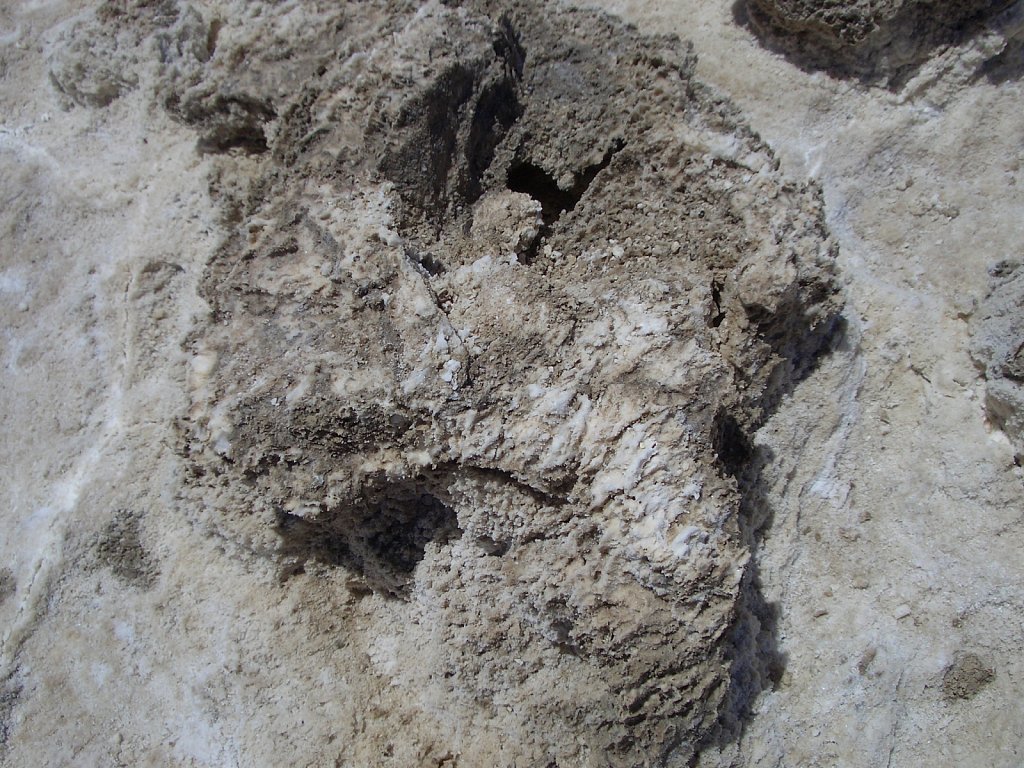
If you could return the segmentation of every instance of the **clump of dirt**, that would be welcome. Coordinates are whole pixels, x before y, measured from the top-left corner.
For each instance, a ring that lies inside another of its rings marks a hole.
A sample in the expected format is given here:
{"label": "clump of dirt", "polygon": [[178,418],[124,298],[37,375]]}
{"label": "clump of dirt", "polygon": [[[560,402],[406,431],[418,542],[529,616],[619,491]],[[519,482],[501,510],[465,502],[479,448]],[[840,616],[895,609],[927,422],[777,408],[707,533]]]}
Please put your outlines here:
{"label": "clump of dirt", "polygon": [[943,696],[948,701],[972,698],[976,695],[994,679],[995,674],[993,669],[989,666],[977,655],[973,653],[966,653],[959,656],[945,672],[942,685]]}
{"label": "clump of dirt", "polygon": [[[201,281],[211,312],[191,335],[190,410],[180,426],[196,522],[290,574],[346,575],[340,586],[359,601],[363,639],[390,638],[380,685],[415,692],[417,727],[399,729],[420,751],[459,754],[471,764],[650,765],[687,760],[718,723],[737,663],[756,681],[760,641],[738,645],[729,635],[748,589],[750,529],[741,518],[749,435],[812,364],[834,328],[839,306],[831,278],[833,256],[818,190],[783,179],[773,155],[724,100],[694,80],[691,50],[674,38],[648,38],[601,15],[529,2],[454,6],[373,3],[310,5],[293,37],[272,32],[288,25],[288,5],[248,2],[244,20],[184,24],[186,9],[168,17],[180,43],[163,49],[160,99],[174,116],[197,129],[199,150],[218,155],[211,181],[227,235]],[[217,45],[189,43],[190,33]]]}
{"label": "clump of dirt", "polygon": [[158,572],[157,564],[140,539],[142,515],[132,510],[118,510],[100,535],[95,547],[95,555],[99,566],[108,568],[118,578],[133,586],[143,589],[149,589],[154,585]]}

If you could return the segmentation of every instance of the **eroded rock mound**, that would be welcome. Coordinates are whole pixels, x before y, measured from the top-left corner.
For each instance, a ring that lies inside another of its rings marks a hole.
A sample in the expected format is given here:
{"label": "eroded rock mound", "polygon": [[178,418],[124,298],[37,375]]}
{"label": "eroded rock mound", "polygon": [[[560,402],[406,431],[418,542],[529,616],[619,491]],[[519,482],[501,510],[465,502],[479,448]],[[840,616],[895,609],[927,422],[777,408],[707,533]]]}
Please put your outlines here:
{"label": "eroded rock mound", "polygon": [[985,20],[1012,5],[1014,0],[966,0],[962,2],[945,2],[941,0],[741,0],[737,7],[740,14],[763,40],[792,57],[803,66],[897,84],[939,46],[960,41],[980,28]]}
{"label": "eroded rock mound", "polygon": [[829,278],[832,258],[817,192],[784,181],[769,150],[742,124],[730,106],[693,80],[692,54],[675,39],[650,39],[599,15],[522,2],[494,11],[489,5],[311,4],[293,30],[290,4],[246,3],[244,13],[194,26],[184,8],[169,23],[175,45],[163,46],[161,99],[174,116],[196,128],[201,151],[221,154],[212,183],[229,233],[202,281],[212,316],[192,335],[191,409],[183,423],[183,448],[200,521],[249,552],[274,559],[284,574],[345,575],[339,586],[362,600],[364,621],[377,614],[393,645],[380,669],[416,703],[416,718],[460,727],[396,728],[428,753],[459,755],[471,765],[652,765],[686,760],[715,723],[730,682],[728,642],[749,556],[736,477],[747,455],[746,435],[760,424],[780,394],[807,370],[838,310]]}

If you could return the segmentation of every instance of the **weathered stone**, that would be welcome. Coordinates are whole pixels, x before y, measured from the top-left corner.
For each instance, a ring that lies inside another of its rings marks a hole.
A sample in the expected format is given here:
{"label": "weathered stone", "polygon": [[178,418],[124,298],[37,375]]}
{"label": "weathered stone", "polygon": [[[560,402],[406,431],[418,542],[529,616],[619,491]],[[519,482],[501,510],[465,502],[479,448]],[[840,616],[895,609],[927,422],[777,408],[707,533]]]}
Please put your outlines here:
{"label": "weathered stone", "polygon": [[279,561],[284,571],[343,569],[354,594],[403,603],[409,620],[400,643],[421,649],[423,664],[406,670],[400,684],[444,700],[452,717],[482,726],[453,738],[452,749],[480,764],[495,762],[490,719],[474,714],[504,701],[516,732],[530,735],[515,751],[524,764],[646,765],[689,756],[716,721],[729,685],[728,641],[748,559],[735,478],[748,454],[744,435],[761,422],[779,394],[803,374],[830,328],[837,307],[829,280],[832,253],[815,190],[786,183],[768,149],[739,121],[731,106],[693,80],[690,50],[675,39],[649,39],[597,14],[519,3],[500,16],[484,7],[426,5],[414,12],[357,6],[335,11],[314,29],[344,30],[330,46],[310,44],[308,56],[270,56],[253,40],[244,65],[183,63],[191,78],[180,92],[168,81],[176,114],[204,129],[227,102],[262,105],[246,135],[265,138],[265,151],[222,164],[221,197],[232,231],[203,280],[212,320],[194,334],[193,406],[183,435],[205,521],[224,536]]}
{"label": "weathered stone", "polygon": [[740,13],[763,40],[782,51],[804,66],[885,81],[899,81],[923,61],[937,46],[959,41],[978,28],[985,19],[1012,4],[1012,0],[968,0],[964,2],[944,2],[940,0],[740,0]]}

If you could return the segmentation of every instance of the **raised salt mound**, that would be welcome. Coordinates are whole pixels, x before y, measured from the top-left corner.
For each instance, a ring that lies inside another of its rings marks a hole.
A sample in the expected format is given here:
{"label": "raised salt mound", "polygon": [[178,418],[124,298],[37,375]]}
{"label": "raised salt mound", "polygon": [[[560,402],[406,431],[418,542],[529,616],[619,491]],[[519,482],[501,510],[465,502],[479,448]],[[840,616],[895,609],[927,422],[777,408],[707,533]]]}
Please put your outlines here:
{"label": "raised salt mound", "polygon": [[[228,234],[202,280],[211,315],[192,333],[191,409],[182,424],[182,455],[189,471],[195,519],[233,544],[226,556],[271,558],[286,579],[321,579],[348,593],[351,615],[330,615],[332,631],[372,649],[349,657],[336,674],[380,676],[382,697],[400,692],[401,708],[372,710],[407,754],[456,756],[467,765],[650,765],[687,760],[716,726],[740,666],[756,677],[756,637],[738,640],[733,630],[746,588],[752,521],[740,514],[749,435],[810,363],[834,324],[837,307],[829,277],[833,256],[816,191],[784,180],[769,149],[741,123],[732,106],[694,80],[692,53],[676,39],[653,39],[600,15],[525,2],[491,5],[221,3],[218,18],[167,1],[108,12],[100,28],[159,59],[160,99],[176,118],[196,127],[198,151],[218,154],[211,185]],[[132,82],[106,82],[73,54],[54,66],[66,94],[108,104]],[[340,723],[339,740],[359,754],[366,730]]]}

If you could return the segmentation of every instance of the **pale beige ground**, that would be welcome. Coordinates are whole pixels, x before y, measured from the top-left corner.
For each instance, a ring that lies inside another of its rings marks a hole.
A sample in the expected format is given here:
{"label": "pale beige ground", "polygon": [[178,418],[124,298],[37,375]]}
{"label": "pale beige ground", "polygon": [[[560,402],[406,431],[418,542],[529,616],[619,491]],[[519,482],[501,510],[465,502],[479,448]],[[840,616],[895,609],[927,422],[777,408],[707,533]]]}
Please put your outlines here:
{"label": "pale beige ground", "polygon": [[[849,347],[800,388],[758,440],[775,450],[777,462],[771,471],[775,518],[760,552],[766,595],[781,609],[781,647],[788,660],[782,686],[764,697],[738,748],[742,765],[1018,766],[1024,758],[1024,706],[1017,695],[1024,672],[1024,562],[1020,554],[1024,502],[1021,473],[1004,438],[986,429],[982,404],[983,387],[967,353],[969,314],[988,289],[987,266],[1020,254],[1024,185],[1019,184],[1024,142],[1021,81],[973,80],[972,49],[946,53],[907,92],[891,93],[804,72],[765,50],[733,20],[728,3],[612,2],[601,5],[646,29],[675,32],[694,41],[700,76],[729,94],[795,177],[813,176],[823,185],[830,225],[840,241],[839,266],[848,301]],[[995,669],[994,681],[971,700],[944,701],[941,688],[944,669],[963,651],[975,651]]]}
{"label": "pale beige ground", "polygon": [[[977,47],[944,53],[905,91],[894,93],[807,73],[759,46],[723,2],[608,2],[601,6],[652,32],[674,32],[695,42],[699,77],[732,97],[794,178],[815,177],[823,186],[829,223],[840,242],[839,275],[848,301],[846,343],[799,387],[757,440],[775,454],[765,474],[775,515],[757,555],[767,598],[779,608],[779,646],[787,661],[781,684],[759,699],[741,739],[705,753],[702,765],[813,766],[1015,766],[1023,763],[1024,567],[1021,550],[1024,480],[1005,439],[985,427],[982,383],[967,354],[970,314],[987,289],[989,264],[1021,254],[1024,135],[1021,80],[993,83],[976,75]],[[0,413],[3,429],[0,525],[0,624],[4,686],[0,693],[0,761],[17,765],[324,765],[343,749],[322,743],[306,722],[337,721],[339,734],[375,731],[375,712],[405,710],[406,700],[362,689],[361,674],[344,672],[354,649],[330,648],[330,628],[303,625],[300,602],[330,606],[332,594],[311,584],[305,594],[279,588],[272,570],[252,570],[251,561],[221,556],[223,544],[194,530],[181,506],[170,429],[148,415],[181,408],[186,368],[179,346],[194,314],[204,311],[193,290],[217,234],[206,193],[206,162],[194,153],[194,137],[161,114],[140,116],[143,100],[120,99],[104,112],[63,108],[48,80],[46,59],[67,22],[87,3],[29,0],[0,8]],[[153,512],[143,538],[163,569],[157,590],[143,593],[99,564],[68,561],[61,553],[93,551],[73,544],[99,536],[120,509]],[[973,652],[995,671],[991,682],[970,699],[945,699],[942,678],[959,653]],[[348,754],[352,766],[443,764],[444,755],[403,754],[402,733],[378,734],[384,753]],[[311,654],[338,654],[338,666],[312,669],[286,648],[312,641]],[[360,655],[387,666],[388,637]],[[161,278],[141,268],[157,260],[182,266]]]}

